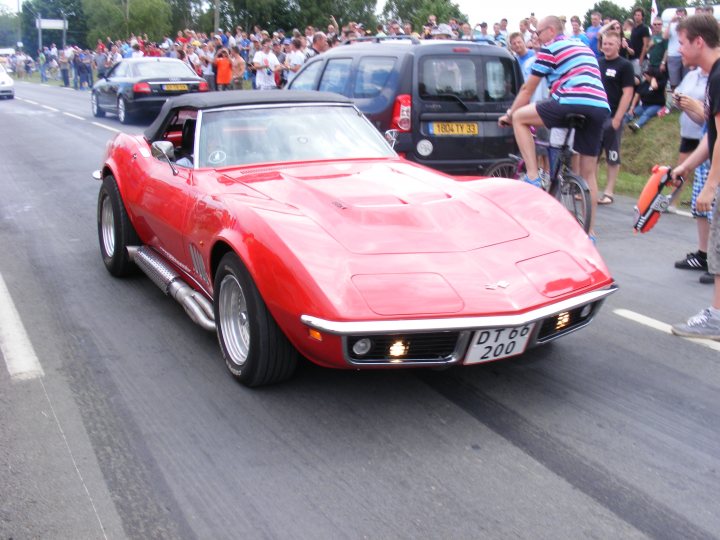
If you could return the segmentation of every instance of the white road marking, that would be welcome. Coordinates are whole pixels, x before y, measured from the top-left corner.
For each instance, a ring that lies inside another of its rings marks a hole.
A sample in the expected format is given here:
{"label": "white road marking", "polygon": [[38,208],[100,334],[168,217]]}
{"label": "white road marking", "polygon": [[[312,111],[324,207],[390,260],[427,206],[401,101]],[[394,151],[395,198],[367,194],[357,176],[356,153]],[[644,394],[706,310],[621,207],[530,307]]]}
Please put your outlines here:
{"label": "white road marking", "polygon": [[32,379],[45,375],[15,306],[1,274],[0,275],[0,346],[8,371],[13,379]]}
{"label": "white road marking", "polygon": [[120,130],[107,126],[97,122],[90,122],[94,125],[105,129],[119,134]]}
{"label": "white road marking", "polygon": [[[664,333],[671,334],[671,325],[632,311],[624,309],[616,309],[612,311],[617,315],[627,319],[660,331]],[[718,342],[706,339],[692,338],[681,338],[711,349],[720,351],[720,342]]]}
{"label": "white road marking", "polygon": [[80,120],[85,120],[85,118],[81,116],[76,115],[71,113],[65,112],[63,112],[64,115]]}
{"label": "white road marking", "polygon": [[35,105],[39,105],[39,103],[38,102],[27,99],[23,99],[23,101],[27,102],[27,103]]}
{"label": "white road marking", "polygon": [[48,110],[55,112],[59,112],[59,109],[54,108],[46,105],[42,105],[42,107]]}

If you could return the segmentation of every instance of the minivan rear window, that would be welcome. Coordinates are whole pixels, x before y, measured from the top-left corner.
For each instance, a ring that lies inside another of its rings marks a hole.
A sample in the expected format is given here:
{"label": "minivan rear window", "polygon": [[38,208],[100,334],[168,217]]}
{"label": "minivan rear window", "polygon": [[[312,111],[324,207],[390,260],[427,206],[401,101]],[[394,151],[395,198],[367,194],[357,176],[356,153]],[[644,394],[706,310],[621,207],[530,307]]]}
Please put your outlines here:
{"label": "minivan rear window", "polygon": [[419,68],[419,93],[421,98],[430,100],[443,98],[443,96],[454,95],[468,102],[487,102],[510,101],[514,99],[517,86],[512,59],[495,57],[441,56],[430,56],[422,59]]}
{"label": "minivan rear window", "polygon": [[359,98],[371,98],[377,96],[386,85],[397,59],[394,57],[364,57],[358,62],[357,72],[352,97]]}

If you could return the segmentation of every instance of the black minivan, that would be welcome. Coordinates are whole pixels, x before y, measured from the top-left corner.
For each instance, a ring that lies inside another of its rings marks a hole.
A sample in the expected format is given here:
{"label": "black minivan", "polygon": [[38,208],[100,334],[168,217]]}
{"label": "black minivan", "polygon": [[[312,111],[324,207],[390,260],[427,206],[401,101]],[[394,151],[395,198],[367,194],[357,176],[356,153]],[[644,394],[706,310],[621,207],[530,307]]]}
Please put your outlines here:
{"label": "black minivan", "polygon": [[352,98],[356,105],[381,132],[391,129],[399,131],[395,150],[408,159],[450,174],[476,174],[517,150],[512,129],[498,126],[497,120],[511,105],[522,83],[522,75],[517,61],[506,49],[497,46],[466,41],[412,39],[375,39],[339,46],[310,59],[287,87],[291,90],[317,90],[335,92]]}

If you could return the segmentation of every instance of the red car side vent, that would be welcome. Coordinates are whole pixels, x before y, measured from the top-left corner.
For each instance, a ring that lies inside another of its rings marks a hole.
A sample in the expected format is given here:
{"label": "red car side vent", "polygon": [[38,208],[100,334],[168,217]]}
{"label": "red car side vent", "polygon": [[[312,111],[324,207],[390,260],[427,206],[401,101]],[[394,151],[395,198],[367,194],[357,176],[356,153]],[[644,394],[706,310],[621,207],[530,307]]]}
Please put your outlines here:
{"label": "red car side vent", "polygon": [[152,91],[150,85],[146,82],[140,82],[134,84],[132,89],[134,93],[151,93]]}

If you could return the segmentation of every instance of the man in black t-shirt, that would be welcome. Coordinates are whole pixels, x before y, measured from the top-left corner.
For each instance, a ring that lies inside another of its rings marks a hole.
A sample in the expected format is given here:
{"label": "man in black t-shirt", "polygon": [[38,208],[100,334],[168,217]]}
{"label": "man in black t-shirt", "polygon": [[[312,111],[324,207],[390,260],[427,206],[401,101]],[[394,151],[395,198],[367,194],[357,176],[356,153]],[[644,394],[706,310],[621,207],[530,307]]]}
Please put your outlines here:
{"label": "man in black t-shirt", "polygon": [[[673,170],[673,176],[683,176],[709,158],[711,163],[710,170],[705,184],[697,199],[696,207],[699,212],[708,212],[717,198],[720,184],[720,142],[718,138],[718,128],[720,124],[720,47],[720,30],[714,16],[702,14],[692,16],[682,20],[677,27],[679,38],[681,56],[685,65],[698,67],[709,73],[706,92],[705,113],[707,132],[694,152],[684,161]],[[707,257],[709,273],[714,275],[714,291],[712,305],[704,309],[684,323],[672,325],[672,331],[675,335],[711,339],[720,341],[720,216],[716,213],[711,225]]]}
{"label": "man in black t-shirt", "polygon": [[633,17],[635,24],[630,37],[629,45],[632,52],[629,56],[635,70],[635,74],[640,76],[642,72],[642,65],[648,51],[650,42],[650,29],[644,23],[644,12],[642,8],[638,7],[633,12]]}
{"label": "man in black t-shirt", "polygon": [[605,121],[602,134],[602,147],[605,151],[607,164],[607,181],[604,193],[598,198],[598,204],[611,204],[614,199],[614,190],[620,167],[620,147],[623,124],[623,118],[632,100],[634,88],[634,72],[631,63],[619,55],[622,38],[618,33],[611,32],[603,34],[602,45],[602,51],[605,56],[598,59],[602,82],[606,92],[611,112],[609,117]]}

